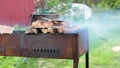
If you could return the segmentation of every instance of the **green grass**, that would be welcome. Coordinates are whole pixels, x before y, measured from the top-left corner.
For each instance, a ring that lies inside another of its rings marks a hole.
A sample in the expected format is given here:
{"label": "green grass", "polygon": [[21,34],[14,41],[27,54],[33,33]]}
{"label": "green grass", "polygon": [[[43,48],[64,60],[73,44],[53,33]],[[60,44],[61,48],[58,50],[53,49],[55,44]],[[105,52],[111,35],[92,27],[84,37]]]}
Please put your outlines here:
{"label": "green grass", "polygon": [[120,58],[120,53],[116,53],[112,52],[112,47],[113,47],[120,42],[117,41],[111,41],[111,42],[103,44],[103,45],[89,52],[91,53],[90,56],[91,61],[90,62],[90,68],[119,68],[120,67],[119,63],[120,59],[119,56]]}

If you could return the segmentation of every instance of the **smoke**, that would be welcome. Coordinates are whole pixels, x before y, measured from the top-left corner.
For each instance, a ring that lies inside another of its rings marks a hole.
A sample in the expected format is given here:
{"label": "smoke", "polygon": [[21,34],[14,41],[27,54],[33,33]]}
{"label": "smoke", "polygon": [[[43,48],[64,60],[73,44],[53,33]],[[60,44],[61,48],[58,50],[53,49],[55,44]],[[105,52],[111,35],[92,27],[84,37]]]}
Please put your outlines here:
{"label": "smoke", "polygon": [[117,12],[119,11],[107,11],[105,12],[94,12],[92,18],[88,20],[85,21],[86,24],[87,22],[87,26],[96,33],[99,34],[107,34],[108,31],[119,28],[120,22],[119,18],[120,20],[120,13]]}
{"label": "smoke", "polygon": [[72,21],[68,19],[66,20],[69,21],[73,26],[73,24],[79,26],[81,28],[88,28],[89,34],[89,39],[91,48],[90,49],[96,48],[101,45],[105,43],[115,41],[116,39],[116,41],[120,40],[120,11],[116,10],[117,11],[110,10],[109,11],[105,11],[101,12],[97,11],[92,12],[92,14],[91,18],[87,19],[72,20]]}
{"label": "smoke", "polygon": [[97,12],[93,12],[92,14],[93,14],[91,18],[88,20],[84,20],[84,23],[83,24],[79,24],[80,22],[78,23],[76,21],[76,24],[82,25],[80,26],[84,26],[88,27],[89,33],[89,39],[90,43],[89,41],[91,48],[89,49],[93,49],[98,47],[106,43],[110,43],[114,41],[119,41],[120,39],[119,40],[120,36],[120,11],[114,11],[110,10],[112,11]]}

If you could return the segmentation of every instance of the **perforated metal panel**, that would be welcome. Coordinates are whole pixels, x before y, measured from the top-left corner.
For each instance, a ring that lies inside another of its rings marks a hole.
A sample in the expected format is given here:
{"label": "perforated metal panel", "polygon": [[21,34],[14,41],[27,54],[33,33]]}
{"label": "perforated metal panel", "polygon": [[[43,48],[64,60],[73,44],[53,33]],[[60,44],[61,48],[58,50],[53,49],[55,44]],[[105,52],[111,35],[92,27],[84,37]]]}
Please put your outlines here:
{"label": "perforated metal panel", "polygon": [[[82,41],[82,39],[85,37],[79,36],[80,35],[76,33],[74,34],[47,34],[31,35],[27,35],[21,32],[18,33],[8,34],[0,34],[0,55],[17,56],[35,57],[39,57],[54,58],[71,59],[73,58],[75,52],[79,54],[79,56],[86,52],[87,48],[87,42],[84,41],[88,41],[86,39]],[[81,39],[80,39],[77,37],[81,37]],[[83,32],[82,34],[84,34]]]}
{"label": "perforated metal panel", "polygon": [[23,51],[22,55],[30,56],[34,57],[32,56],[40,57],[55,58],[73,58],[73,53],[72,55],[74,46],[73,40],[74,42],[73,38],[76,37],[77,37],[77,35],[71,34],[41,34],[39,35],[25,35],[24,38],[24,44],[23,49],[24,53]]}

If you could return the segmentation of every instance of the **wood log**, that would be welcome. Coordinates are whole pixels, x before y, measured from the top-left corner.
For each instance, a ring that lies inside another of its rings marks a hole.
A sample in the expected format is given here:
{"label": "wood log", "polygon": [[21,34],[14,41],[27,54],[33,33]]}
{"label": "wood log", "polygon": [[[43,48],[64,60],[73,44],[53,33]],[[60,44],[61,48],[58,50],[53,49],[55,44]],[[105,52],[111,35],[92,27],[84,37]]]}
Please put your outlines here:
{"label": "wood log", "polygon": [[[43,22],[39,20],[35,21],[31,24],[30,28],[31,27],[30,29],[25,32],[28,33],[32,33],[36,34],[41,33],[64,33],[64,29],[63,29],[66,24],[67,24],[69,23],[59,20],[50,20],[46,22]],[[46,19],[48,18],[43,18]],[[34,30],[35,29],[37,30]],[[39,30],[38,31],[38,29],[39,29]]]}
{"label": "wood log", "polygon": [[51,33],[55,33],[54,30],[54,28],[48,28],[48,32]]}
{"label": "wood log", "polygon": [[38,20],[33,22],[32,21],[31,27],[36,28],[34,27],[43,26],[43,22],[42,22]]}
{"label": "wood log", "polygon": [[47,28],[43,28],[40,30],[44,33],[48,33],[48,29]]}
{"label": "wood log", "polygon": [[64,27],[61,27],[57,28],[58,33],[64,33],[63,28]]}
{"label": "wood log", "polygon": [[26,34],[38,34],[38,33],[37,29],[33,28],[30,28],[26,30],[25,33]]}

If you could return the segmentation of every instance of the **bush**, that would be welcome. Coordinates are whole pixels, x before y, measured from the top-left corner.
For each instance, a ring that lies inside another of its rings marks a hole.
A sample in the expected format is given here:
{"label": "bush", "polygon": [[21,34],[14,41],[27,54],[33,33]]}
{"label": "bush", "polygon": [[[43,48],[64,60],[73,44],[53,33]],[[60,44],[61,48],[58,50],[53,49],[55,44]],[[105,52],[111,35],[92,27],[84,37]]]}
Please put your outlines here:
{"label": "bush", "polygon": [[99,9],[106,10],[113,9],[111,10],[116,9],[120,9],[120,0],[103,0],[101,1],[96,4],[92,3],[91,6],[93,9]]}
{"label": "bush", "polygon": [[58,5],[58,4],[67,3],[72,3],[74,1],[72,0],[63,0],[65,1],[61,0],[46,0],[48,4],[49,7],[51,8]]}

